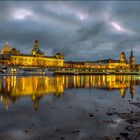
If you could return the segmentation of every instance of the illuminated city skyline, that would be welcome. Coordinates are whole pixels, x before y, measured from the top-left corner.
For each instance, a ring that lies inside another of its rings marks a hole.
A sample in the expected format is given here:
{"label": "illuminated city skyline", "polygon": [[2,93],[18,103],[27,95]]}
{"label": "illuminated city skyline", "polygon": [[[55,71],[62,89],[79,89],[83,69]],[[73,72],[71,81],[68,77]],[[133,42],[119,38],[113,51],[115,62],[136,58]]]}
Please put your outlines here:
{"label": "illuminated city skyline", "polygon": [[135,58],[132,48],[130,55],[129,60],[127,59],[124,51],[121,52],[119,59],[115,60],[111,58],[109,59],[100,60],[91,62],[87,61],[83,62],[79,62],[65,61],[64,56],[64,55],[58,52],[53,56],[45,56],[44,52],[40,49],[39,41],[35,40],[31,53],[25,54],[16,48],[11,48],[10,43],[9,45],[8,41],[2,49],[0,55],[1,73],[10,74],[20,74],[20,70],[24,71],[24,73],[31,71],[34,73],[36,71],[37,73],[44,74],[48,72],[46,71],[50,71],[54,73],[67,73],[71,74],[71,73],[75,74],[88,73],[93,74],[97,73],[108,74],[119,74],[117,73],[126,74],[139,74],[140,70],[140,64],[136,64],[135,62]]}

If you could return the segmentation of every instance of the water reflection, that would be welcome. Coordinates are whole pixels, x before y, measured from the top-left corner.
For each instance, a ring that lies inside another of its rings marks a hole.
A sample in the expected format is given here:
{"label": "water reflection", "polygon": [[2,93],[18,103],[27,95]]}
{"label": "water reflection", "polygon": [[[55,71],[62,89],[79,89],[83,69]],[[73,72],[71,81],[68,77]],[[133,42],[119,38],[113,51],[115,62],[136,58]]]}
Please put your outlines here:
{"label": "water reflection", "polygon": [[32,101],[34,102],[34,106],[35,110],[37,110],[39,105],[39,100],[44,96],[48,94],[52,94],[58,97],[62,96],[64,94],[64,90],[66,89],[75,88],[98,88],[106,90],[110,90],[119,89],[120,91],[121,96],[124,98],[126,94],[126,91],[129,87],[132,99],[135,93],[135,85],[139,84],[140,78],[140,77],[136,76],[124,75],[118,76],[120,75],[112,75],[114,76],[108,75],[101,75],[91,76],[93,75],[87,76],[82,75],[80,76],[37,76],[23,77],[11,76],[1,77],[0,80],[0,93],[1,101],[5,106],[6,110],[11,103],[14,103],[22,97],[27,96],[31,97]]}

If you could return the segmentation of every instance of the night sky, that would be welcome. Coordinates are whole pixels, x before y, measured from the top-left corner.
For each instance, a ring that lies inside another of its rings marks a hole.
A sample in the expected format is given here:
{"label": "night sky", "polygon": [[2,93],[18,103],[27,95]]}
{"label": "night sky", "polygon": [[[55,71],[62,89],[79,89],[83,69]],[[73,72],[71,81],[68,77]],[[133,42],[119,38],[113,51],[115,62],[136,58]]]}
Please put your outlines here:
{"label": "night sky", "polygon": [[93,61],[99,59],[109,59],[107,58],[119,59],[121,51],[125,51],[127,57],[129,60],[130,51],[132,47],[136,58],[136,62],[140,64],[140,2],[138,1],[133,2],[129,1],[124,2],[122,1],[103,1],[99,2],[95,1],[67,1],[69,2],[61,1],[51,1],[53,2],[45,1],[40,2],[34,1],[8,1],[4,2],[0,1],[0,50],[8,40],[11,45],[11,47],[15,47],[20,50],[24,53],[30,53],[34,45],[34,41],[37,39],[39,41],[41,50],[47,55],[53,55],[58,52],[64,54],[65,60],[86,61]]}

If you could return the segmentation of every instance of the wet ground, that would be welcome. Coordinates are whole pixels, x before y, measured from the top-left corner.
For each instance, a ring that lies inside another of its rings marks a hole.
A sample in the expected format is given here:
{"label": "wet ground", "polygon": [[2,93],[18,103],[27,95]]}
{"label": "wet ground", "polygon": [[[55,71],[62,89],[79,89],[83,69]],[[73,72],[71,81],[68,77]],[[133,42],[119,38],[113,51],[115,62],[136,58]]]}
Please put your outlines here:
{"label": "wet ground", "polygon": [[57,96],[53,94],[48,94],[38,98],[37,107],[36,106],[36,102],[33,102],[33,97],[27,96],[17,97],[15,101],[13,97],[12,97],[5,93],[5,96],[1,96],[0,113],[0,140],[120,140],[138,140],[140,135],[140,89],[139,85],[135,85],[135,93],[132,99],[132,95],[130,93],[130,88],[126,89],[126,93],[123,97],[119,89],[112,89],[90,88],[75,88],[73,87],[69,88],[65,88],[64,94],[61,96]]}

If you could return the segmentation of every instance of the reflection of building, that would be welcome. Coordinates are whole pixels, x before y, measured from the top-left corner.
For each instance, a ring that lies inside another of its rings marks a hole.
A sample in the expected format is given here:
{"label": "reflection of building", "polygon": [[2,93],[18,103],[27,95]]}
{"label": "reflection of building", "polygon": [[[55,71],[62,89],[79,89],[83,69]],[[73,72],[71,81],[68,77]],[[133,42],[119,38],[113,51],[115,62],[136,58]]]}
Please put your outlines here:
{"label": "reflection of building", "polygon": [[16,100],[16,97],[11,98],[7,95],[2,95],[0,96],[1,100],[1,101],[4,105],[6,110],[8,110],[9,105],[16,102],[17,98]]}
{"label": "reflection of building", "polygon": [[3,77],[2,81],[1,79],[0,82],[0,86],[1,100],[5,105],[8,110],[9,103],[10,104],[14,101],[20,97],[29,96],[31,96],[33,103],[34,101],[34,107],[36,111],[38,109],[39,101],[42,97],[48,94],[54,94],[54,95],[59,97],[63,95],[64,91],[64,87],[63,84],[64,78],[63,76],[51,77],[41,77],[37,76],[29,77],[21,77],[12,76],[8,77]]}
{"label": "reflection of building", "polygon": [[131,76],[130,87],[130,91],[131,97],[132,99],[135,93],[135,87],[136,83],[135,76]]}
{"label": "reflection of building", "polygon": [[8,110],[8,106],[12,103],[16,103],[15,102],[22,97],[29,96],[32,100],[34,105],[34,109],[36,110],[38,109],[40,100],[46,95],[54,95],[58,97],[61,97],[64,93],[64,89],[75,88],[97,88],[107,90],[116,90],[114,89],[120,90],[121,97],[125,97],[127,88],[130,88],[130,93],[132,98],[133,97],[135,93],[135,85],[139,83],[136,81],[135,76],[125,75],[98,75],[94,76],[90,75],[83,76],[85,75],[76,75],[78,76],[72,75],[74,76],[56,76],[52,77],[39,76],[25,77],[9,76],[0,78],[0,93],[1,101],[5,106]]}
{"label": "reflection of building", "polygon": [[39,43],[36,39],[34,46],[34,48],[32,50],[32,54],[24,54],[20,53],[20,51],[15,48],[12,49],[9,44],[10,43],[6,43],[6,44],[2,49],[0,56],[0,63],[4,65],[17,66],[41,66],[45,67],[50,66],[63,66],[64,64],[64,56],[62,54],[58,53],[54,56],[45,56],[43,52],[42,52],[39,47]]}
{"label": "reflection of building", "polygon": [[121,84],[120,91],[122,97],[124,98],[126,94],[126,89],[128,88],[125,83],[126,82],[122,82]]}
{"label": "reflection of building", "polygon": [[39,104],[39,100],[40,100],[42,96],[40,96],[33,94],[32,96],[32,100],[34,103],[34,109],[37,110],[38,110]]}
{"label": "reflection of building", "polygon": [[116,75],[98,75],[94,76],[90,75],[86,76],[80,75],[82,76],[70,76],[72,77],[66,76],[65,79],[65,87],[68,88],[97,88],[111,90],[120,89],[121,96],[124,97],[125,97],[126,93],[126,89],[130,87],[130,92],[132,97],[135,93],[135,84],[136,84],[134,79],[132,79],[132,77],[128,75],[129,76],[123,75],[118,76]]}

